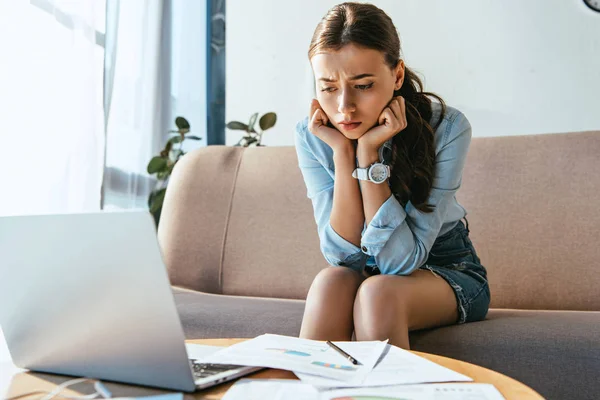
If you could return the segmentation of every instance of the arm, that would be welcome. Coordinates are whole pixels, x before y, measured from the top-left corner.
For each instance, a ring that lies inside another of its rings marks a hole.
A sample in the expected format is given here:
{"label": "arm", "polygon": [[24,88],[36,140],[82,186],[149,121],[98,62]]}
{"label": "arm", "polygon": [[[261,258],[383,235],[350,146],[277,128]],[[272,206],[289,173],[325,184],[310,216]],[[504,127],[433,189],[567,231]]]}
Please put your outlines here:
{"label": "arm", "polygon": [[330,218],[330,223],[333,229],[343,238],[358,247],[361,241],[361,236],[364,226],[365,220],[361,193],[356,179],[352,177],[352,173],[355,167],[355,151],[352,143],[348,148],[337,151],[334,151],[335,178],[333,200],[333,205]]}
{"label": "arm", "polygon": [[[387,192],[384,188],[374,186],[388,186],[384,184],[378,185],[365,183],[362,194],[365,212],[369,223],[362,237],[361,246],[367,249],[366,254],[374,256],[377,264],[382,273],[389,274],[408,275],[425,263],[432,245],[437,237],[446,217],[448,205],[453,201],[461,182],[462,173],[471,137],[471,127],[467,119],[462,114],[455,112],[441,133],[442,146],[436,156],[434,182],[427,202],[433,206],[433,213],[424,213],[418,210],[409,202],[404,209],[393,195],[383,200]],[[369,221],[370,216],[374,209],[378,209]]]}
{"label": "arm", "polygon": [[[336,153],[325,143],[315,136],[308,129],[306,119],[296,126],[295,145],[299,166],[307,188],[307,196],[312,202],[320,243],[320,248],[324,257],[330,265],[337,266],[343,265],[361,272],[368,257],[357,247],[360,242],[360,235],[364,227],[364,218],[358,184],[352,176],[350,168],[354,169],[354,148],[351,156],[340,151]],[[319,161],[332,159],[334,163],[336,172]],[[348,175],[350,180],[342,179],[342,175]]]}
{"label": "arm", "polygon": [[[363,213],[367,225],[369,225],[376,213],[384,203],[392,194],[387,181],[381,184],[377,184],[372,182],[359,180],[362,192],[363,206],[364,206]],[[365,168],[374,163],[379,161],[378,149],[368,147],[359,142],[357,149],[358,166],[361,168]]]}

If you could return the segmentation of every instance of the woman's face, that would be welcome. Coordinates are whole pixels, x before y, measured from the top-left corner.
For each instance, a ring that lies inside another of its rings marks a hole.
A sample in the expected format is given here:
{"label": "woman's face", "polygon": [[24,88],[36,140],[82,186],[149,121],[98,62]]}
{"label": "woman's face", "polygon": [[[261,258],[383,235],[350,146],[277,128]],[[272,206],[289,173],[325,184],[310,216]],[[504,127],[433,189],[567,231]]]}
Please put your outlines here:
{"label": "woman's face", "polygon": [[395,69],[391,69],[385,62],[383,53],[376,50],[359,47],[353,44],[349,44],[336,52],[325,52],[314,55],[311,59],[311,63],[315,77],[317,95],[317,99],[333,126],[349,139],[357,139],[378,123],[378,119],[383,110],[392,99],[394,90],[398,90],[402,85],[404,77],[404,64],[401,60]]}

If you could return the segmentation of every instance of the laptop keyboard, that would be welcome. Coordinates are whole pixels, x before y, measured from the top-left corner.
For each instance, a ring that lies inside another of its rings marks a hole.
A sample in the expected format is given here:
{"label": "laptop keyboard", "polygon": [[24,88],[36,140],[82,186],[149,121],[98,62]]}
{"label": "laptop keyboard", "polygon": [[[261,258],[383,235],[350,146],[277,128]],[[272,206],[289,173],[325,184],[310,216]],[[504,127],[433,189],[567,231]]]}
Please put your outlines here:
{"label": "laptop keyboard", "polygon": [[198,363],[197,360],[191,359],[193,374],[196,379],[203,378],[215,375],[226,371],[239,369],[243,367],[238,365],[216,364],[202,363]]}

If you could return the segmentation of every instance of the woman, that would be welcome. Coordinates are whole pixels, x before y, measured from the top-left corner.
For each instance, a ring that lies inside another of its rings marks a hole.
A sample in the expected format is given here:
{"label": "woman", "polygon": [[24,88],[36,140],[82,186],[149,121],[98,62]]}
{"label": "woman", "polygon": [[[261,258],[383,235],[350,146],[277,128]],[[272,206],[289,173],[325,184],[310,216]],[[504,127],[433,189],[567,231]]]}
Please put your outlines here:
{"label": "woman", "polygon": [[330,265],[316,276],[308,293],[300,337],[322,340],[376,340],[389,339],[392,344],[409,350],[408,331],[485,319],[491,297],[485,271],[469,238],[468,224],[462,224],[467,211],[455,200],[471,137],[471,126],[462,113],[446,105],[439,96],[422,91],[422,82],[401,60],[399,38],[391,19],[380,9],[370,4],[344,3],[331,8],[318,25],[313,36],[308,54],[315,77],[317,96],[311,103],[309,116],[297,125],[296,146],[299,163],[314,210],[323,255]]}

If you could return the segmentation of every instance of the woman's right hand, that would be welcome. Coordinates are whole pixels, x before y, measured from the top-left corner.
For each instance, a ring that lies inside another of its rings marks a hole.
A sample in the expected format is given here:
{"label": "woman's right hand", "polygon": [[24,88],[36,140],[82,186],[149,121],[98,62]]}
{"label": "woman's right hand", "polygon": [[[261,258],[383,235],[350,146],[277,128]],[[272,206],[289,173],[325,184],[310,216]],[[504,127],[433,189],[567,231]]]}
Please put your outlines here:
{"label": "woman's right hand", "polygon": [[346,137],[338,130],[327,125],[329,121],[326,114],[321,107],[317,99],[312,99],[310,107],[309,120],[308,127],[309,131],[330,146],[334,152],[345,150],[354,147],[351,140]]}

